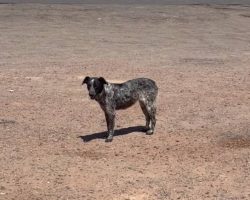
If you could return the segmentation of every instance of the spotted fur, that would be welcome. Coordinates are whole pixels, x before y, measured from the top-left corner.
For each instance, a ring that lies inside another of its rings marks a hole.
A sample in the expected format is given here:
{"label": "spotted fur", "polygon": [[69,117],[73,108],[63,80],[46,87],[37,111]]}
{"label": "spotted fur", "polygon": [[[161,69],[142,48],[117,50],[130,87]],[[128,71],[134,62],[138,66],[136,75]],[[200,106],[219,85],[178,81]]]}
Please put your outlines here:
{"label": "spotted fur", "polygon": [[126,82],[120,84],[112,83],[108,83],[104,78],[90,77],[86,77],[81,84],[87,84],[88,89],[90,98],[96,100],[100,105],[105,114],[107,124],[108,132],[108,136],[105,142],[111,142],[113,138],[114,133],[115,119],[115,110],[125,109],[133,105],[138,101],[145,116],[146,120],[146,133],[149,135],[153,134],[156,122],[156,99],[158,92],[158,88],[156,84],[153,80],[145,78],[141,78],[130,80]]}

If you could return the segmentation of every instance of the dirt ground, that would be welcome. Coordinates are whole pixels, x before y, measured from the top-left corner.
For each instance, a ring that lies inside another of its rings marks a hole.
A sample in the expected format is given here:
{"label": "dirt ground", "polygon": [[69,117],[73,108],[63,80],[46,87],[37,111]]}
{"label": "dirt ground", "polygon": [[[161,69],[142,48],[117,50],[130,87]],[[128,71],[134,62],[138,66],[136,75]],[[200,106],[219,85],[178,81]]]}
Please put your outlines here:
{"label": "dirt ground", "polygon": [[[186,199],[212,199],[225,200],[250,199],[250,13],[250,7],[244,6],[157,6],[135,5],[131,6],[103,5],[3,5],[0,8],[0,137],[0,200],[28,200],[32,199],[65,200],[81,199],[92,200],[145,200]],[[89,99],[86,88],[81,86],[81,82],[86,75],[105,77],[108,81],[118,82],[138,77],[147,77],[155,80],[159,88],[157,123],[155,134],[149,137],[140,131],[145,121],[138,104],[126,110],[118,111],[116,122],[116,135],[112,143],[104,143],[106,127],[104,116],[98,104]]]}

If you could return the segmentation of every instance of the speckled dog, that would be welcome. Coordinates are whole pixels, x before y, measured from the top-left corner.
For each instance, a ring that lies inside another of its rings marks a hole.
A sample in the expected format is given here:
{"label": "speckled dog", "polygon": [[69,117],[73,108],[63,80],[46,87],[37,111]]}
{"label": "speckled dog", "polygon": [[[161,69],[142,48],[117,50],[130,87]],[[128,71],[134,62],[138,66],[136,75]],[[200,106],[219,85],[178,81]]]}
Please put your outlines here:
{"label": "speckled dog", "polygon": [[158,92],[157,84],[152,80],[145,78],[141,78],[130,80],[121,84],[109,83],[102,77],[99,78],[95,77],[87,77],[83,80],[82,84],[87,84],[88,89],[90,98],[96,100],[100,105],[105,114],[107,124],[108,132],[108,136],[105,142],[111,142],[113,138],[114,133],[115,117],[115,110],[125,109],[135,104],[138,100],[146,119],[146,134],[150,135],[153,134],[156,122],[156,107],[155,103]]}

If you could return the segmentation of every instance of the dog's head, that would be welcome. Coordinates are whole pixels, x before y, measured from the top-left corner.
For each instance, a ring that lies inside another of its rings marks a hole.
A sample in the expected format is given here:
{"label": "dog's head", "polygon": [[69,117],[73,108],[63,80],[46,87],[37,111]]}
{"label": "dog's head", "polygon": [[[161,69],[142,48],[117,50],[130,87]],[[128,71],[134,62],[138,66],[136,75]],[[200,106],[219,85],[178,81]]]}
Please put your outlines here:
{"label": "dog's head", "polygon": [[87,85],[87,88],[89,92],[89,95],[91,99],[95,99],[97,95],[101,93],[104,88],[104,84],[107,84],[107,81],[102,77],[98,78],[96,77],[87,77],[89,76],[85,77],[82,83],[82,85],[85,84]]}

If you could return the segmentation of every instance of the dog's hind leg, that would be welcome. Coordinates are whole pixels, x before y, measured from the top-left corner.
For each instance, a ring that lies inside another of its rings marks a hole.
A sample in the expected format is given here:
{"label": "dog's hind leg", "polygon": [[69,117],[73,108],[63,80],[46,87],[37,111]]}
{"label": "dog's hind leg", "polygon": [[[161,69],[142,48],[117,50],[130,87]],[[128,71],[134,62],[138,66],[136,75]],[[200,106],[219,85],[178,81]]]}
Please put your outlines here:
{"label": "dog's hind leg", "polygon": [[146,118],[146,133],[149,135],[153,134],[156,123],[156,119],[155,114],[156,116],[156,111],[155,100],[151,101],[144,98],[143,98],[139,100],[140,105],[144,114]]}
{"label": "dog's hind leg", "polygon": [[139,101],[140,106],[145,116],[146,124],[145,130],[146,129],[145,131],[147,131],[151,128],[149,127],[150,123],[150,117],[148,112],[144,101]]}
{"label": "dog's hind leg", "polygon": [[148,135],[150,135],[154,133],[154,131],[156,123],[156,115],[155,117],[156,113],[156,107],[154,103],[153,102],[150,106],[150,104],[146,106],[147,108],[148,113],[150,117],[150,123],[149,130],[147,132]]}

